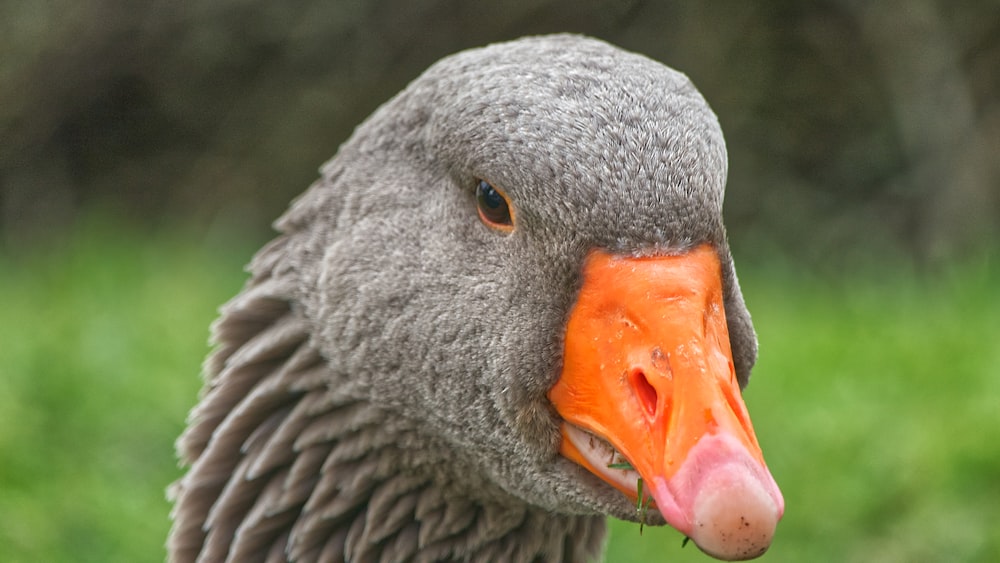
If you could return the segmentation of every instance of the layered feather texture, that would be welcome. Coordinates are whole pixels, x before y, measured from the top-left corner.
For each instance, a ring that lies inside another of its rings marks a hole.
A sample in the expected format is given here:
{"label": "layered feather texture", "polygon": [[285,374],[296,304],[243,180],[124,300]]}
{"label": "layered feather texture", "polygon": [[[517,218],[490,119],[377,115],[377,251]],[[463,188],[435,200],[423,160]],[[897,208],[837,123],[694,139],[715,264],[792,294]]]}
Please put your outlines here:
{"label": "layered feather texture", "polygon": [[[374,113],[323,169],[321,177],[276,224],[281,234],[253,258],[248,284],[223,310],[212,331],[216,349],[205,365],[206,387],[178,447],[189,471],[172,489],[175,524],[168,542],[171,561],[585,561],[600,556],[606,515],[635,519],[633,502],[559,453],[559,419],[545,395],[559,374],[566,317],[576,295],[584,256],[595,247],[633,255],[682,251],[707,242],[722,258],[726,308],[737,375],[744,385],[756,355],[756,339],[737,284],[720,217],[727,156],[716,118],[686,77],[655,62],[588,38],[553,35],[496,45],[445,58]],[[510,198],[516,219],[514,231],[500,234],[478,221],[474,188],[480,179],[488,179]],[[647,521],[663,522],[653,509]]]}
{"label": "layered feather texture", "polygon": [[208,386],[178,447],[192,469],[173,488],[175,526],[169,544],[172,561],[438,561],[442,560],[505,561],[582,561],[600,552],[604,521],[594,516],[559,517],[524,504],[480,499],[464,490],[469,479],[457,473],[445,447],[420,432],[418,422],[403,421],[352,392],[350,381],[337,379],[311,341],[309,325],[293,307],[294,279],[281,264],[288,238],[280,238],[260,253],[251,267],[252,278],[242,293],[225,306],[213,330],[217,350],[206,363]]}

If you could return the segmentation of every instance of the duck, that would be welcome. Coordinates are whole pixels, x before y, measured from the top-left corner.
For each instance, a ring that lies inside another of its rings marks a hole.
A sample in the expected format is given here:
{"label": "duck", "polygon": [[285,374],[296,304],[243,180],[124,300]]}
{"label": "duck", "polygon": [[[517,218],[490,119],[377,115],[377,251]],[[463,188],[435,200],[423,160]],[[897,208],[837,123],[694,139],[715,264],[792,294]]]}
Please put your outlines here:
{"label": "duck", "polygon": [[438,61],[365,120],[322,168],[319,177],[274,224],[278,234],[251,259],[244,288],[222,308],[212,327],[213,350],[204,363],[204,387],[176,447],[187,472],[170,487],[172,527],[166,544],[170,562],[277,561],[594,561],[603,556],[607,517],[674,527],[710,556],[728,560],[752,559],[767,551],[784,511],[783,497],[764,461],[742,394],[757,356],[757,337],[739,285],[722,217],[728,153],[717,117],[687,76],[653,60],[597,39],[570,34],[527,37],[459,52]]}

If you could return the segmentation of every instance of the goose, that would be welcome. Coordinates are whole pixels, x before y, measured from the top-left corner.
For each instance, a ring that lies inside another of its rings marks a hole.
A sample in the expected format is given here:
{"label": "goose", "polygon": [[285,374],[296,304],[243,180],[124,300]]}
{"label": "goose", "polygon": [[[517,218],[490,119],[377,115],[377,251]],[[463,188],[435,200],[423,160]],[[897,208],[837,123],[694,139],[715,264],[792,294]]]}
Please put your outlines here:
{"label": "goose", "polygon": [[686,76],[652,60],[592,38],[563,34],[524,38],[461,52],[438,61],[363,122],[274,226],[279,234],[253,257],[245,287],[222,308],[212,328],[214,348],[204,365],[205,385],[177,446],[186,473],[170,488],[173,524],[167,543],[169,561],[591,561],[602,557],[607,517],[675,527],[711,556],[731,560],[757,557],[769,547],[785,504],[764,460],[741,394],[757,356],[757,339],[739,287],[721,216],[728,157],[717,117]]}

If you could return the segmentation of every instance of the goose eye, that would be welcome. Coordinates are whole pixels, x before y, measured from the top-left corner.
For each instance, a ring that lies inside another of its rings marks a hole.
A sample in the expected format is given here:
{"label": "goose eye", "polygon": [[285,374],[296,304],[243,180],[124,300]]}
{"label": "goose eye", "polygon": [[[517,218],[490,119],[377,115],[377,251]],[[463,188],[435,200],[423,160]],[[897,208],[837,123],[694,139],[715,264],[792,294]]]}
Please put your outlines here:
{"label": "goose eye", "polygon": [[476,189],[476,197],[479,215],[482,221],[491,227],[505,231],[513,230],[513,218],[508,199],[505,195],[485,180],[479,180]]}

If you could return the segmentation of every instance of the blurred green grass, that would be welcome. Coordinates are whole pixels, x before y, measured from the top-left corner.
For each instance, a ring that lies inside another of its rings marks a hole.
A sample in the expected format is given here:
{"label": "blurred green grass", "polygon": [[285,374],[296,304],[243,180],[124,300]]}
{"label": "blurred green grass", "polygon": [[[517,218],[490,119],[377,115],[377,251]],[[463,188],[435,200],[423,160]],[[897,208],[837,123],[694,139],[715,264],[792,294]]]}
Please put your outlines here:
{"label": "blurred green grass", "polygon": [[[1000,561],[1000,267],[986,258],[919,279],[905,268],[847,274],[829,280],[802,274],[786,264],[763,267],[741,262],[741,281],[761,339],[761,356],[746,397],[767,460],[786,497],[787,510],[773,545],[761,561]],[[207,328],[219,305],[238,290],[244,279],[241,269],[259,242],[200,235],[181,229],[152,236],[99,215],[76,230],[73,239],[46,252],[0,256],[0,445],[0,561],[163,561],[169,509],[163,489],[179,475],[172,445],[200,388],[199,365],[207,350]],[[673,530],[613,522],[607,561],[709,561]]]}

